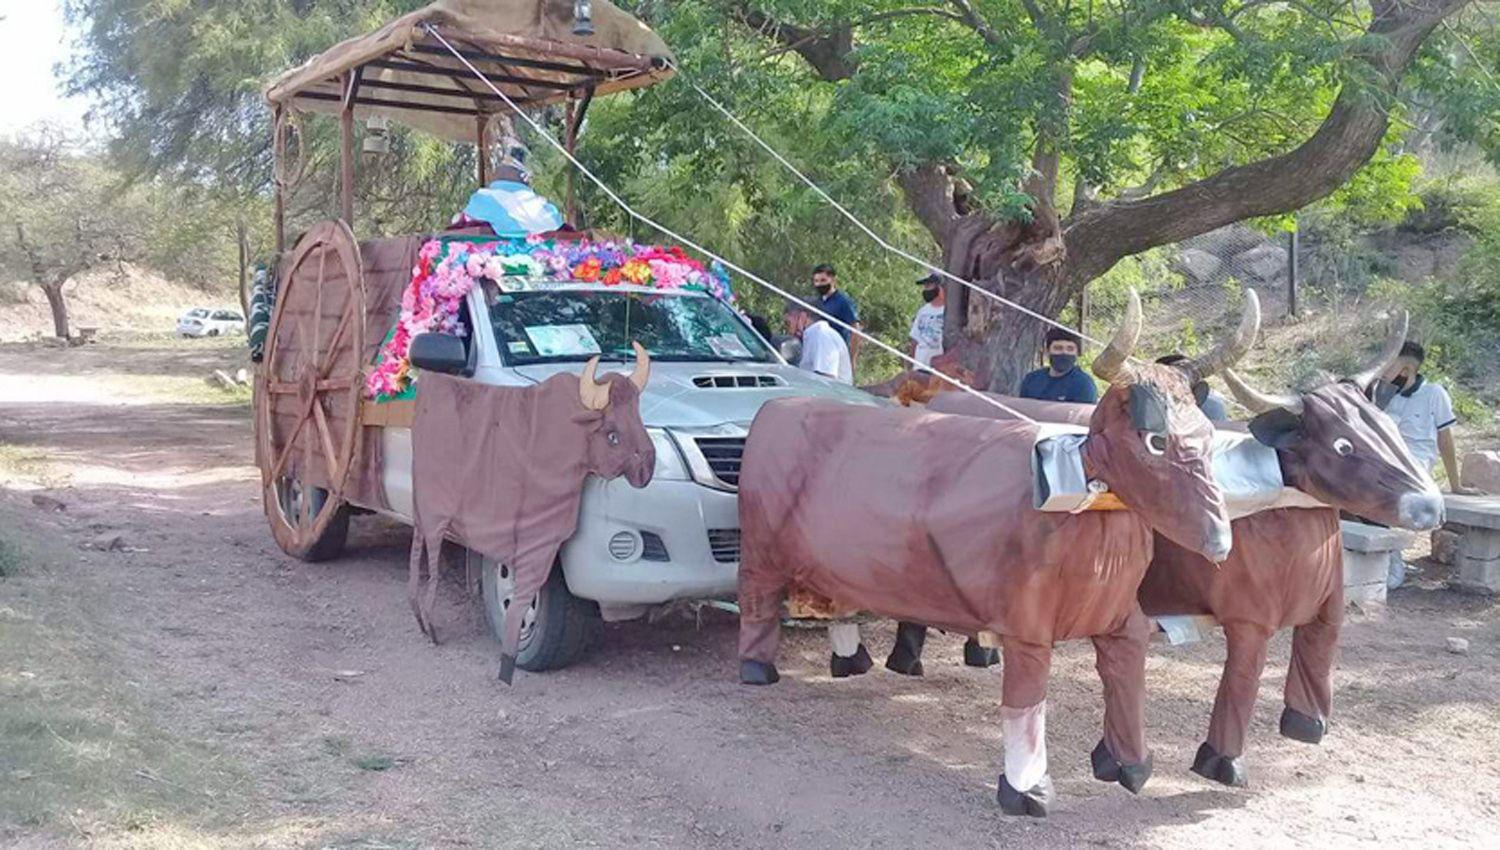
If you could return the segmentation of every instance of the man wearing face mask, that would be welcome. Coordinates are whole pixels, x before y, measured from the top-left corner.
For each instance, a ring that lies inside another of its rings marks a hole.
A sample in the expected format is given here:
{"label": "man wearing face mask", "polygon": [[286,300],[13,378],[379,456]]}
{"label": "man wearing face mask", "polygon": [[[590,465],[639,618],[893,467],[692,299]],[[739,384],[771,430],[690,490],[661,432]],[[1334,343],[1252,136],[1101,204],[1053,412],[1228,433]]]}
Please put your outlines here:
{"label": "man wearing face mask", "polygon": [[909,335],[908,354],[924,366],[930,366],[933,358],[943,353],[943,331],[945,298],[942,283],[936,275],[931,275],[917,282],[921,286],[924,303],[915,314]]}
{"label": "man wearing face mask", "polygon": [[1449,393],[1442,386],[1426,380],[1419,370],[1425,359],[1425,350],[1418,342],[1406,341],[1396,359],[1372,386],[1371,399],[1396,422],[1399,431],[1413,457],[1427,470],[1432,470],[1440,457],[1448,478],[1450,490],[1456,494],[1471,494],[1476,491],[1460,486],[1460,470],[1457,451],[1451,428],[1456,422]]}
{"label": "man wearing face mask", "polygon": [[[818,306],[823,312],[849,327],[862,329],[854,302],[848,294],[839,289],[835,268],[829,264],[820,264],[813,269],[813,285],[819,299]],[[851,364],[856,359],[860,338],[853,335],[849,329],[837,323],[830,323],[831,328],[836,331],[848,347]]]}
{"label": "man wearing face mask", "polygon": [[[1228,421],[1226,402],[1224,398],[1216,392],[1212,390],[1205,380],[1199,380],[1191,386],[1196,404],[1210,422],[1219,423]],[[1157,358],[1156,363],[1170,366],[1182,363],[1188,360],[1186,355],[1176,353]]]}
{"label": "man wearing face mask", "polygon": [[1077,335],[1059,326],[1048,329],[1045,338],[1044,351],[1048,360],[1048,366],[1030,372],[1022,380],[1017,394],[1022,398],[1092,404],[1097,402],[1097,389],[1094,381],[1076,365],[1082,342]]}

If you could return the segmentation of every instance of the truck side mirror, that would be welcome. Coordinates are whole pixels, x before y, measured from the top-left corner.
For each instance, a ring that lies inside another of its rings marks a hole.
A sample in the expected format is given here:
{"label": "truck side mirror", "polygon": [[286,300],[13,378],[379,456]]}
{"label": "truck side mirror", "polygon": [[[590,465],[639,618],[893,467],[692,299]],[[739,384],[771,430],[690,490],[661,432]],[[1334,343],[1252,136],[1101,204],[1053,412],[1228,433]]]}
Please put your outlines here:
{"label": "truck side mirror", "polygon": [[453,335],[429,332],[419,334],[412,338],[408,354],[411,364],[418,369],[468,377],[473,375],[475,368],[463,339]]}

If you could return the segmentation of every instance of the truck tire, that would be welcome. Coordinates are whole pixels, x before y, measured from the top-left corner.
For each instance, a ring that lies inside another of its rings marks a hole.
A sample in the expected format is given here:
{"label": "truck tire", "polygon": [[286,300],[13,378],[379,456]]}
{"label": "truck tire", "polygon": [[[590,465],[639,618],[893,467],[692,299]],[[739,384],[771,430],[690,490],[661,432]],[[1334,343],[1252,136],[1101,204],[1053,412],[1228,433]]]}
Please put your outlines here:
{"label": "truck tire", "polygon": [[[586,657],[598,638],[602,623],[597,603],[574,596],[569,590],[560,566],[555,566],[532,606],[526,610],[517,652],[516,665],[526,671],[541,672],[565,668]],[[481,592],[489,628],[498,641],[501,637],[510,605],[509,591],[515,582],[507,567],[495,560],[473,554],[481,563]]]}

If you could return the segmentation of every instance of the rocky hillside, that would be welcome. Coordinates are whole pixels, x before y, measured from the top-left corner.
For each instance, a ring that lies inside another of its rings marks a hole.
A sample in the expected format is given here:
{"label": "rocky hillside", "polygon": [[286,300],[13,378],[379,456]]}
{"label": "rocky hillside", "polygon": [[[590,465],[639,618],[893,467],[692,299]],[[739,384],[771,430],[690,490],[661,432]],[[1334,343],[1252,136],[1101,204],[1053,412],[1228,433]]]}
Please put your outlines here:
{"label": "rocky hillside", "polygon": [[[178,315],[193,307],[222,307],[236,309],[237,296],[229,290],[216,293],[174,282],[133,266],[128,266],[122,271],[113,268],[97,270],[69,282],[64,289],[74,329],[92,327],[105,332],[171,333]],[[40,288],[13,281],[0,283],[0,343],[52,334],[53,327],[48,302]]]}

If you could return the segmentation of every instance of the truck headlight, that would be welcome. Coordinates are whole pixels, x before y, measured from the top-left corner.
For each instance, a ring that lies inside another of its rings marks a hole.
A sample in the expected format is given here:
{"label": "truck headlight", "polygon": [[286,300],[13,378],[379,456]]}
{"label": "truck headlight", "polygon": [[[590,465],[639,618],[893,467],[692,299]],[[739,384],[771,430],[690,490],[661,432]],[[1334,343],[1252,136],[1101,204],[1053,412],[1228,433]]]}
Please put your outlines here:
{"label": "truck headlight", "polygon": [[681,453],[672,437],[665,429],[646,428],[653,443],[655,454],[655,464],[653,480],[686,481],[691,480],[689,472]]}

